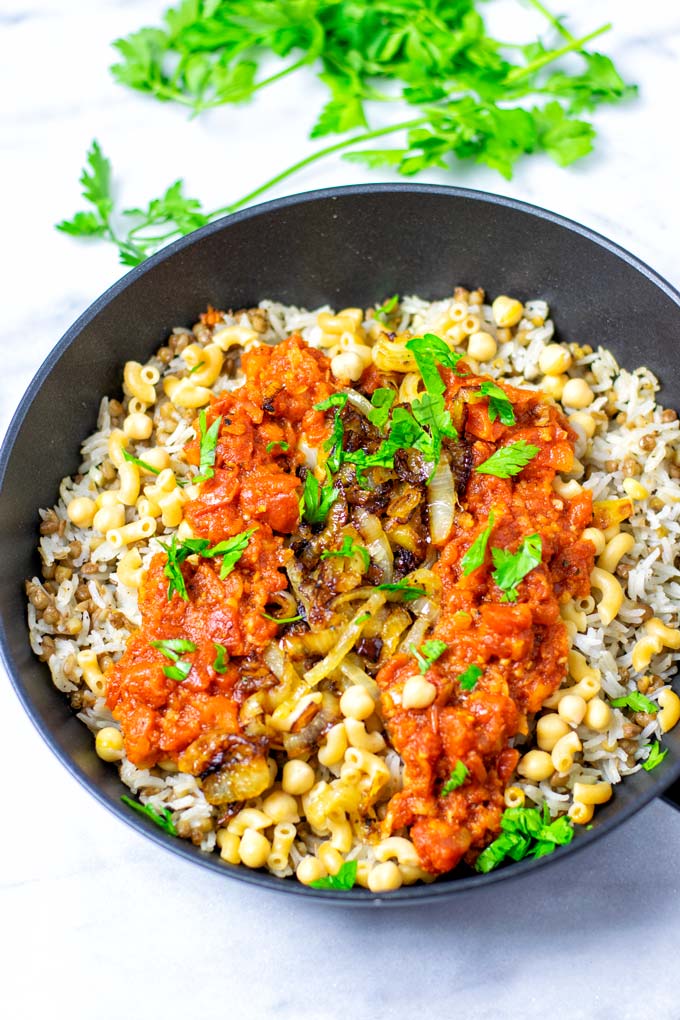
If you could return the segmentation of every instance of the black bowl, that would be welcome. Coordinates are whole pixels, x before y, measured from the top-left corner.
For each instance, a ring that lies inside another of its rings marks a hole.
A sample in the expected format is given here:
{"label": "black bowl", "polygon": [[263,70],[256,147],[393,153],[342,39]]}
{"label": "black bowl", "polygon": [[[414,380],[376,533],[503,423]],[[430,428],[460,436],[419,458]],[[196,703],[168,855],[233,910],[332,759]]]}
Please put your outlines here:
{"label": "black bowl", "polygon": [[281,199],[232,215],[183,238],[126,275],[79,318],[42,365],[17,409],[0,454],[0,560],[0,635],[6,667],[27,713],[59,759],[99,800],[130,825],[189,860],[243,881],[316,899],[356,904],[421,902],[523,875],[590,843],[664,791],[680,776],[680,726],[665,738],[671,752],[659,768],[627,778],[609,803],[598,810],[593,830],[579,831],[572,844],[543,859],[514,864],[487,875],[450,875],[429,886],[411,886],[379,898],[358,888],[349,892],[318,891],[259,872],[228,866],[185,841],[171,838],[119,802],[124,789],[115,770],[95,756],[91,735],[72,713],[63,696],[51,685],[48,669],[34,658],[28,644],[23,581],[37,572],[37,508],[53,504],[61,477],[77,470],[80,440],[94,428],[101,395],[118,392],[126,359],[146,360],[176,324],[190,326],[208,303],[218,307],[249,307],[264,297],[298,305],[366,306],[395,292],[441,298],[456,284],[484,287],[489,293],[546,298],[563,338],[609,347],[626,368],[646,365],[664,380],[663,402],[680,406],[680,375],[671,369],[676,338],[680,335],[680,294],[642,262],[598,234],[552,213],[509,199],[456,188],[389,184],[339,188]]}

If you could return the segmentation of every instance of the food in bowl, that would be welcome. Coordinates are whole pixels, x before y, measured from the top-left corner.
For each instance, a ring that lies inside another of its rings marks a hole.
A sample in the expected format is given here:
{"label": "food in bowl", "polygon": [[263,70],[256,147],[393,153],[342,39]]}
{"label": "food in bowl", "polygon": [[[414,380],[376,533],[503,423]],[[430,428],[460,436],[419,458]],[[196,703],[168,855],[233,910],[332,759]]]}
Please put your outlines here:
{"label": "food in bowl", "polygon": [[485,872],[508,860],[548,853],[586,826],[623,777],[663,761],[662,737],[680,718],[680,700],[670,685],[679,655],[677,543],[680,526],[680,433],[677,414],[656,404],[657,381],[647,369],[622,370],[608,351],[577,341],[556,343],[547,304],[459,288],[440,301],[392,297],[376,308],[308,311],[265,300],[256,308],[226,313],[209,309],[193,329],[177,328],[147,364],[126,363],[122,399],[103,398],[96,432],[84,441],[79,473],[62,481],[57,506],[40,512],[43,576],[27,583],[31,645],[94,736],[97,754],[118,767],[130,807],[222,859],[315,886],[387,891],[468,866]]}

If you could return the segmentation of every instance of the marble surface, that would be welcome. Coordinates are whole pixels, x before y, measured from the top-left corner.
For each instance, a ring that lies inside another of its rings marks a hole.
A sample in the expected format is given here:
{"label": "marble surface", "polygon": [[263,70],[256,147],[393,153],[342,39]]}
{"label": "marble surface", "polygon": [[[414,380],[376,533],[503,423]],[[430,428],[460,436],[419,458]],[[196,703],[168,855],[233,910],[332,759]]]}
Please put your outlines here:
{"label": "marble surface", "polygon": [[[658,801],[597,846],[529,878],[419,909],[353,912],[301,904],[296,899],[243,887],[175,860],[109,815],[61,768],[29,723],[0,670],[3,761],[22,779],[5,788],[0,877],[0,928],[3,932],[1,1001],[4,1015],[20,1020],[42,1016],[84,1018],[217,1016],[321,1020],[465,1016],[473,1020],[513,1017],[594,1020],[680,1017],[677,972],[671,962],[680,938],[679,881],[680,815]],[[46,353],[76,316],[121,274],[113,249],[77,243],[54,232],[51,224],[80,207],[77,177],[90,139],[96,135],[114,162],[125,204],[139,204],[179,175],[207,205],[222,206],[309,149],[304,135],[321,92],[295,77],[260,98],[250,112],[224,108],[193,122],[178,108],[155,104],[113,85],[107,71],[110,40],[158,17],[164,3],[152,0],[0,0],[0,116],[3,309],[0,342],[6,355],[0,381],[0,434],[4,431],[19,397]],[[576,218],[629,247],[677,285],[679,139],[670,110],[680,56],[680,10],[668,1],[641,6],[636,0],[572,0],[573,26],[586,30],[612,18],[616,27],[603,46],[642,87],[638,102],[597,113],[598,152],[567,173],[541,159],[529,160],[508,183],[481,167],[427,176],[431,182],[453,181],[522,198]],[[330,159],[287,184],[288,191],[375,179],[369,172]],[[536,17],[517,3],[501,0],[487,6],[499,36],[508,38]]]}

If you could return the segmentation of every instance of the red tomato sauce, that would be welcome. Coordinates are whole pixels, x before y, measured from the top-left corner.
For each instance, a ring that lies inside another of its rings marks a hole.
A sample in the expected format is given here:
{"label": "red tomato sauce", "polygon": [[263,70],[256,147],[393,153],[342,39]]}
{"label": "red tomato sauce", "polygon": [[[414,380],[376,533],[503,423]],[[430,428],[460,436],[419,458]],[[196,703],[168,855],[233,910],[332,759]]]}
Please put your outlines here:
{"label": "red tomato sauce", "polygon": [[[296,451],[301,435],[316,446],[328,435],[324,414],[312,408],[334,391],[327,359],[295,335],[275,347],[261,346],[242,356],[245,386],[215,398],[207,410],[207,429],[221,415],[213,477],[201,483],[200,496],[185,506],[185,516],[196,536],[206,538],[214,545],[256,526],[245,550],[228,577],[220,579],[221,558],[190,557],[181,566],[189,600],[174,592],[169,600],[165,553],[154,556],[139,592],[142,625],[132,636],[121,659],[108,670],[107,705],[120,723],[129,760],[139,767],[150,767],[162,760],[174,761],[192,741],[208,731],[239,733],[238,659],[256,654],[277,634],[277,624],[262,615],[273,595],[287,588],[287,579],[282,570],[289,556],[282,539],[298,526],[301,483],[295,472],[303,457]],[[180,638],[193,642],[197,650],[180,655],[192,667],[184,681],[170,679],[163,670],[174,665],[152,642]],[[200,435],[196,422],[197,437],[186,448],[188,462],[200,464]],[[224,646],[228,657],[225,673],[216,671],[217,644]]]}
{"label": "red tomato sauce", "polygon": [[[442,582],[441,615],[433,636],[446,642],[449,650],[431,665],[424,677],[438,689],[436,699],[428,709],[404,710],[399,699],[405,680],[414,674],[414,658],[399,654],[378,673],[383,712],[392,743],[405,762],[404,787],[392,800],[383,826],[386,834],[407,825],[425,869],[434,873],[447,872],[466,856],[471,861],[498,833],[504,805],[503,793],[520,755],[508,742],[527,729],[527,719],[564,680],[568,649],[567,631],[560,617],[560,602],[590,594],[589,575],[593,565],[594,546],[580,537],[592,518],[591,494],[586,490],[571,500],[558,496],[551,486],[557,472],[572,469],[574,436],[560,412],[539,394],[502,385],[512,402],[517,423],[509,427],[489,420],[487,399],[467,404],[463,436],[470,443],[474,468],[489,458],[498,447],[524,439],[540,451],[517,476],[506,479],[472,472],[448,541],[435,568]],[[515,552],[524,537],[537,533],[542,539],[542,562],[519,583],[517,601],[503,601],[504,592],[494,584],[490,550],[493,546]],[[495,515],[484,564],[465,577],[460,560],[488,524],[491,511]],[[440,790],[459,761],[469,770],[464,784],[444,796]],[[448,374],[447,402],[453,410],[468,381]],[[473,663],[484,671],[471,691],[463,690],[458,678]]]}

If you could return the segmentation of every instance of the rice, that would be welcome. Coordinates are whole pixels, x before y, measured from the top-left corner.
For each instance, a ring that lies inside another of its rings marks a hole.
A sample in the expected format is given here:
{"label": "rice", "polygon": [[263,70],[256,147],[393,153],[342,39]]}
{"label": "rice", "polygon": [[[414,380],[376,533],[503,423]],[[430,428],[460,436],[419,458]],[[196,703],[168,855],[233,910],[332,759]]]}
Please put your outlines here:
{"label": "rice", "polygon": [[[678,649],[662,647],[642,674],[633,668],[633,649],[650,615],[675,629],[679,624],[680,586],[677,549],[680,532],[680,426],[677,418],[657,404],[658,381],[646,368],[620,369],[611,352],[575,343],[564,343],[573,358],[566,376],[586,380],[594,396],[586,412],[595,425],[592,436],[573,418],[577,438],[575,470],[566,478],[579,481],[599,501],[624,499],[626,479],[634,479],[648,495],[634,502],[634,511],[624,524],[634,543],[615,570],[625,596],[617,616],[605,626],[591,597],[568,625],[573,649],[599,672],[602,692],[611,700],[639,690],[655,703],[670,686],[680,655]],[[84,441],[77,475],[62,480],[56,505],[41,512],[40,552],[44,576],[27,582],[30,641],[34,653],[47,662],[54,685],[68,697],[80,720],[94,733],[117,725],[101,696],[89,686],[78,655],[91,650],[103,671],[120,657],[132,632],[141,624],[136,588],[126,585],[118,571],[129,547],[117,548],[91,526],[76,526],[66,510],[71,500],[116,487],[110,454],[112,435],[119,428],[129,404],[129,393],[122,402],[103,397],[95,432]],[[147,363],[159,372],[156,403],[145,413],[153,415],[153,434],[134,444],[134,455],[142,461],[160,447],[178,478],[190,482],[192,472],[183,450],[194,435],[195,410],[175,407],[164,393],[163,379],[190,375],[181,353],[189,341],[205,348],[217,331],[234,325],[257,333],[256,343],[275,344],[296,330],[311,347],[329,349],[318,315],[335,315],[328,305],[312,311],[263,299],[257,309],[225,314],[219,322],[202,321],[192,332],[177,327],[162,350]],[[460,292],[433,303],[408,295],[395,310],[394,331],[454,337],[462,306],[495,341],[497,355],[477,368],[492,377],[531,390],[547,385],[539,364],[543,350],[554,340],[555,330],[546,302],[538,298],[525,302],[521,321],[512,330],[499,328],[482,292]],[[663,739],[658,717],[636,720],[635,714],[613,707],[609,725],[601,733],[581,723],[573,727],[581,748],[568,772],[540,782],[515,777],[513,784],[529,805],[544,806],[554,819],[572,804],[574,783],[617,783],[642,767],[651,742]],[[169,812],[178,833],[210,853],[216,846],[219,811],[206,800],[199,779],[167,768],[138,769],[123,754],[117,764],[122,782],[158,815]],[[293,874],[307,857],[316,854],[327,837],[303,822],[297,829],[285,866],[269,869],[282,878]],[[403,765],[389,744],[382,754],[390,776],[377,805],[377,817],[384,815],[386,801],[401,787]],[[155,537],[134,543],[143,570],[177,529],[159,523]],[[356,837],[344,858],[362,862],[364,883],[376,861],[374,839]],[[213,393],[233,389],[242,383],[237,354],[228,353]],[[319,768],[318,777],[331,783],[339,774],[339,767]],[[141,516],[134,505],[123,511],[128,525]],[[520,750],[536,747],[533,727]],[[369,330],[374,320],[364,313],[363,327]],[[416,869],[409,880],[429,878]],[[563,688],[571,687],[574,677],[566,675]]]}

